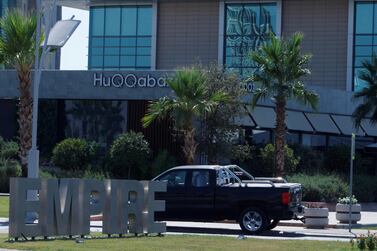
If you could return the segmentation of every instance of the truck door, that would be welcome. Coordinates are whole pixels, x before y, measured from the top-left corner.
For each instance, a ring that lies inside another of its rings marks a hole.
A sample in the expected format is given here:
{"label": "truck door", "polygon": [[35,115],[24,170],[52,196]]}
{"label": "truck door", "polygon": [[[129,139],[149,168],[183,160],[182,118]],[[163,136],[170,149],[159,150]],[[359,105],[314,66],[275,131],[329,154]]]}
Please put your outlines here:
{"label": "truck door", "polygon": [[194,220],[211,220],[214,216],[214,206],[215,178],[215,174],[214,170],[208,169],[199,169],[197,170],[192,170],[189,176],[189,183],[187,188],[186,199],[186,206],[189,213],[188,218]]}
{"label": "truck door", "polygon": [[187,213],[186,194],[187,187],[188,181],[188,170],[182,169],[170,171],[155,179],[159,181],[167,182],[167,192],[163,193],[156,193],[156,199],[161,200],[165,200],[166,209],[165,212],[156,212],[156,219],[161,220],[166,220],[185,219]]}

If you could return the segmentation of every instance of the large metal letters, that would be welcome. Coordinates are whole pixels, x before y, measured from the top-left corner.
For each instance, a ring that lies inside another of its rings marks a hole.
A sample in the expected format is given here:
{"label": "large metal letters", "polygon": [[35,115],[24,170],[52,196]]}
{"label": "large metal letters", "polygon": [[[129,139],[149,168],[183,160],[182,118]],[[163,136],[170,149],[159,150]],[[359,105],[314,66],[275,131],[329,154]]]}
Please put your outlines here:
{"label": "large metal letters", "polygon": [[[103,181],[79,179],[46,179],[10,178],[10,216],[9,237],[16,238],[23,236],[27,237],[73,235],[90,235],[90,215],[103,214],[103,234],[153,233],[159,233],[166,232],[166,223],[154,222],[154,212],[165,210],[165,202],[155,200],[155,192],[166,192],[166,183],[153,181],[119,180],[107,180]],[[30,211],[38,214],[38,221],[30,224],[26,222],[26,215]],[[29,190],[38,190],[39,200],[28,201],[26,195]]]}

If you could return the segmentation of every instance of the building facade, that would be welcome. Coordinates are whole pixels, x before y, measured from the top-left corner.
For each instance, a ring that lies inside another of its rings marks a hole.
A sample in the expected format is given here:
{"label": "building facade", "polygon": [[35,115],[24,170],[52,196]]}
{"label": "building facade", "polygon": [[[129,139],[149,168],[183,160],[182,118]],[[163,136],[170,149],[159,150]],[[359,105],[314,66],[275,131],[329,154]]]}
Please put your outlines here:
{"label": "building facade", "polygon": [[[50,123],[43,123],[47,132],[56,134],[54,141],[70,136],[84,137],[106,143],[111,141],[116,134],[126,130],[144,131],[155,149],[165,147],[173,151],[176,147],[171,136],[171,125],[167,120],[151,129],[143,129],[139,121],[145,113],[148,101],[170,94],[164,78],[177,68],[199,63],[203,65],[218,64],[239,73],[240,77],[249,75],[256,67],[247,55],[267,41],[270,33],[280,36],[289,36],[296,32],[304,33],[303,51],[313,55],[309,67],[312,74],[304,79],[308,87],[318,92],[320,96],[319,108],[316,112],[292,102],[288,103],[287,125],[289,132],[286,140],[291,143],[299,143],[320,147],[343,143],[349,144],[351,132],[357,133],[359,147],[375,142],[377,137],[377,130],[366,117],[360,129],[354,130],[351,115],[357,103],[351,99],[353,92],[362,88],[363,84],[357,77],[361,69],[362,60],[371,58],[377,45],[377,1],[351,0],[145,0],[74,0],[59,0],[60,5],[90,10],[89,46],[88,51],[88,71],[47,71],[43,73],[40,96],[44,99],[41,106],[50,117],[45,118]],[[272,103],[268,101],[263,102],[253,111],[249,110],[247,115],[239,121],[253,140],[259,142],[272,141],[275,113]],[[16,78],[13,71],[3,71],[0,75],[0,81],[8,84],[0,86],[1,98],[17,98]],[[253,85],[249,84],[244,87],[252,92]],[[12,133],[1,131],[8,139]]]}

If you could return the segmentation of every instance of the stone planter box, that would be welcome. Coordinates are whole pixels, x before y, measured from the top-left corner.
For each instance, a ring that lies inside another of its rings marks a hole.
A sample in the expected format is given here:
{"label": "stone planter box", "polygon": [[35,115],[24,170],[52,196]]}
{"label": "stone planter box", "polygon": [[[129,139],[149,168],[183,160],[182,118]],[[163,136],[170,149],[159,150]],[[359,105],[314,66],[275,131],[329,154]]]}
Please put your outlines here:
{"label": "stone planter box", "polygon": [[[349,213],[350,205],[348,204],[338,204],[340,203],[336,204],[336,219],[341,223],[349,223]],[[351,222],[354,223],[361,220],[361,205],[359,204],[352,204]]]}
{"label": "stone planter box", "polygon": [[324,228],[328,225],[329,221],[328,216],[329,216],[329,212],[328,208],[305,208],[304,213],[305,221],[304,226],[308,228]]}

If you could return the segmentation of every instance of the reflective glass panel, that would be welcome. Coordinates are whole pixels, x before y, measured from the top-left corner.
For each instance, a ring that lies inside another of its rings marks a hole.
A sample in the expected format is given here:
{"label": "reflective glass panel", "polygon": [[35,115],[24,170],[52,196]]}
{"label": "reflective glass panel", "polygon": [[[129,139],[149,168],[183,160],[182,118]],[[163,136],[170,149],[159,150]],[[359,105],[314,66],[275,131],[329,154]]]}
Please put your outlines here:
{"label": "reflective glass panel", "polygon": [[105,35],[108,36],[119,36],[120,34],[120,17],[121,11],[120,13],[120,8],[114,7],[108,7],[107,9],[106,7],[105,26]]}
{"label": "reflective glass panel", "polygon": [[241,75],[245,76],[251,73],[254,66],[250,58],[250,52],[256,50],[264,43],[268,43],[270,33],[276,33],[276,3],[246,3],[244,4],[230,4],[226,5],[226,10],[225,15],[226,19],[225,26],[225,53],[224,62],[227,68],[236,69]]}
{"label": "reflective glass panel", "polygon": [[91,11],[91,18],[90,22],[91,26],[91,34],[94,36],[103,36],[104,32],[104,9],[102,8],[92,8]]}
{"label": "reflective glass panel", "polygon": [[371,60],[372,55],[377,52],[377,28],[375,27],[377,23],[377,2],[368,2],[360,1],[355,3],[355,26],[354,30],[355,32],[354,43],[353,74],[353,87],[354,91],[358,91],[366,85],[363,81],[358,78],[359,74],[362,69],[362,63],[366,60]]}
{"label": "reflective glass panel", "polygon": [[122,35],[127,36],[135,36],[137,35],[136,30],[137,32],[137,8],[131,7],[123,7],[122,10]]}
{"label": "reflective glass panel", "polygon": [[137,21],[138,25],[137,24],[138,31],[137,29],[138,34],[143,36],[146,35],[151,36],[152,34],[152,29],[151,31],[152,25],[151,27],[152,19],[152,9],[148,7],[142,7],[138,8],[138,17]]}
{"label": "reflective glass panel", "polygon": [[357,3],[356,4],[356,33],[359,34],[369,34],[373,33],[373,14],[374,16],[373,9],[373,3],[365,3],[359,2]]}

